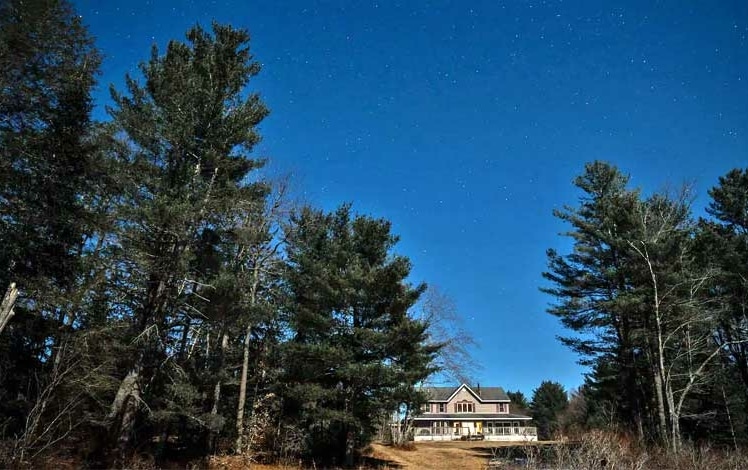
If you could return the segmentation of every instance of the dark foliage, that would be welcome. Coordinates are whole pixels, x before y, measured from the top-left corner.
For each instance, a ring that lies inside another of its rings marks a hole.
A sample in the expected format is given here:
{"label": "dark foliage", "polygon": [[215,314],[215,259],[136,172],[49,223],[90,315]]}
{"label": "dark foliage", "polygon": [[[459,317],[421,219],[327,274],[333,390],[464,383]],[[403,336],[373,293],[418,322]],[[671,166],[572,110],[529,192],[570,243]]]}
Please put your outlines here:
{"label": "dark foliage", "polygon": [[91,94],[100,60],[92,40],[67,1],[61,0],[8,1],[0,4],[0,259],[2,288],[15,281],[21,293],[6,329],[0,329],[0,426],[3,442],[2,465],[25,466],[57,452],[96,466],[123,466],[136,454],[150,454],[156,462],[179,458],[199,458],[226,450],[351,463],[354,451],[369,443],[381,415],[419,406],[423,398],[414,386],[434,371],[434,357],[440,346],[427,337],[428,324],[413,319],[410,311],[425,287],[406,284],[410,261],[391,252],[397,240],[386,221],[351,215],[348,206],[331,215],[305,208],[291,219],[285,185],[264,180],[257,172],[266,162],[253,156],[253,148],[260,138],[257,127],[268,112],[258,94],[246,91],[260,68],[250,53],[248,31],[218,24],[188,30],[185,42],[171,41],[163,53],[154,48],[139,77],[127,77],[125,92],[112,89],[111,121],[91,123]]}

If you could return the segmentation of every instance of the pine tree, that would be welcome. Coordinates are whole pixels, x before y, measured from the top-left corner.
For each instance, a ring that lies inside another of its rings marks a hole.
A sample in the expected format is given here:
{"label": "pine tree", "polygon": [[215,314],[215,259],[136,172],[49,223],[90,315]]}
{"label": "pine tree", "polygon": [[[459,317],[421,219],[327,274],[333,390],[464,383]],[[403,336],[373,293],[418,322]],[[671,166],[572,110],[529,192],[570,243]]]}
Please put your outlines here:
{"label": "pine tree", "polygon": [[523,414],[529,410],[530,406],[529,402],[525,396],[521,391],[518,390],[513,392],[508,390],[507,395],[511,401],[511,404],[513,413]]}
{"label": "pine tree", "polygon": [[[15,283],[19,291],[13,317],[0,318],[0,395],[11,398],[0,403],[0,415],[6,417],[5,435],[23,436],[17,447],[22,453],[32,445],[38,449],[59,437],[54,426],[48,427],[40,439],[41,409],[54,414],[52,390],[60,392],[59,363],[67,333],[83,300],[81,277],[87,268],[82,258],[91,248],[90,235],[98,224],[87,202],[98,193],[100,181],[95,156],[97,147],[90,115],[92,106],[90,94],[98,71],[100,57],[91,37],[68,1],[60,0],[10,0],[0,3],[0,241],[0,285],[3,292],[9,283]],[[59,392],[53,396],[61,408],[72,414],[68,398]]]}
{"label": "pine tree", "polygon": [[126,136],[129,152],[123,155],[129,180],[121,215],[121,262],[128,275],[117,288],[129,293],[118,309],[128,314],[129,334],[121,340],[135,349],[122,361],[123,375],[109,415],[110,432],[120,458],[130,449],[134,426],[141,418],[139,411],[143,402],[149,406],[160,434],[183,417],[201,429],[199,433],[213,428],[198,409],[210,415],[212,404],[198,405],[203,392],[199,384],[171,379],[185,376],[181,363],[169,359],[180,350],[183,337],[189,333],[192,318],[203,318],[214,348],[204,359],[211,361],[224,352],[228,339],[223,336],[230,311],[220,311],[220,304],[206,304],[205,298],[228,295],[220,289],[221,265],[227,257],[221,248],[238,217],[242,201],[262,201],[267,191],[263,184],[247,184],[247,175],[264,163],[248,156],[259,137],[255,128],[268,112],[256,94],[243,94],[248,81],[260,71],[249,52],[247,32],[214,23],[212,33],[195,26],[187,34],[187,43],[171,41],[162,57],[154,46],[150,60],[141,66],[144,84],[127,77],[128,97],[113,90],[114,107],[110,111],[116,126]]}
{"label": "pine tree", "polygon": [[301,429],[306,438],[308,455],[351,465],[355,449],[368,442],[374,432],[377,418],[384,412],[395,412],[403,404],[411,405],[421,399],[414,386],[434,371],[431,364],[438,346],[425,346],[427,325],[412,319],[408,313],[424,289],[424,285],[413,287],[404,282],[410,270],[410,263],[406,258],[390,254],[398,238],[390,234],[390,224],[386,221],[351,215],[349,206],[344,206],[331,214],[306,208],[295,217],[288,238],[288,261],[289,324],[293,337],[285,346],[285,365],[287,373],[283,380],[284,407],[289,423]]}
{"label": "pine tree", "polygon": [[530,407],[531,414],[534,422],[538,430],[538,437],[545,440],[552,439],[560,428],[560,419],[568,404],[568,397],[562,385],[558,383],[550,381],[543,381],[537,389],[533,391],[533,395]]}
{"label": "pine tree", "polygon": [[[556,216],[572,225],[572,231],[565,234],[574,240],[573,253],[563,256],[552,250],[547,250],[549,271],[542,275],[553,284],[541,290],[554,296],[558,301],[548,309],[549,313],[560,318],[563,325],[579,335],[572,337],[565,337],[560,340],[580,355],[582,364],[593,366],[600,370],[603,365],[607,374],[597,377],[604,381],[597,390],[609,394],[609,402],[617,404],[619,419],[643,433],[643,423],[647,398],[641,395],[642,381],[650,375],[640,371],[642,358],[636,347],[637,337],[641,324],[636,302],[628,301],[632,275],[628,268],[631,252],[627,241],[636,224],[633,215],[639,200],[638,192],[627,189],[628,178],[616,168],[604,162],[593,162],[585,166],[585,172],[575,180],[575,184],[584,192],[578,208],[568,207],[554,212]],[[606,377],[614,377],[613,382]]]}
{"label": "pine tree", "polygon": [[680,450],[683,433],[681,425],[692,431],[707,414],[698,403],[700,397],[715,392],[714,387],[722,373],[717,359],[728,348],[738,349],[741,343],[733,340],[714,341],[720,308],[713,295],[716,272],[709,262],[700,262],[695,226],[691,218],[689,190],[685,188],[678,194],[657,193],[645,199],[625,187],[626,181],[616,169],[604,164],[594,163],[587,166],[585,175],[576,181],[589,197],[582,199],[579,209],[567,209],[557,215],[573,225],[574,252],[563,257],[551,251],[549,257],[550,272],[543,275],[555,285],[544,290],[560,299],[548,312],[560,317],[564,325],[580,335],[562,340],[585,357],[585,362],[593,366],[587,387],[591,410],[603,411],[623,425],[636,425],[640,435],[660,441],[675,453]]}
{"label": "pine tree", "polygon": [[92,39],[68,2],[60,0],[42,0],[22,1],[12,0],[0,5],[0,238],[4,242],[0,245],[1,285],[6,286],[10,280],[16,282],[26,297],[38,301],[49,285],[64,289],[71,284],[76,272],[76,259],[87,218],[79,197],[86,192],[90,170],[92,149],[89,140],[91,101],[90,95],[101,60]]}
{"label": "pine tree", "polygon": [[[720,304],[715,337],[720,344],[725,345],[723,363],[727,373],[718,393],[733,402],[731,419],[736,419],[735,423],[729,423],[733,429],[738,428],[740,440],[748,440],[748,361],[748,322],[745,315],[748,309],[748,226],[748,170],[734,169],[719,179],[719,184],[708,192],[712,199],[707,209],[712,219],[699,221],[697,240],[698,259],[704,269],[715,269],[717,274],[710,286],[711,299]],[[739,393],[724,393],[725,387],[728,391],[735,390]]]}

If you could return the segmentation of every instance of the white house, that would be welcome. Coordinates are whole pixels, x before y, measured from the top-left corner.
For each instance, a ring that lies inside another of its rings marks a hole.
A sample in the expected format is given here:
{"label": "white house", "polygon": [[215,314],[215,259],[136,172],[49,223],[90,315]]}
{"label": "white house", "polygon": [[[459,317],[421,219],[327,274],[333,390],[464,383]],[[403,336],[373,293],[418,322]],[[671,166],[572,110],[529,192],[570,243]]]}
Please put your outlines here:
{"label": "white house", "polygon": [[428,403],[424,406],[420,415],[414,418],[414,441],[470,440],[474,439],[500,441],[537,441],[537,428],[529,426],[532,417],[511,412],[512,402],[501,387],[471,387],[465,384],[455,387],[428,387],[424,389],[428,396]]}

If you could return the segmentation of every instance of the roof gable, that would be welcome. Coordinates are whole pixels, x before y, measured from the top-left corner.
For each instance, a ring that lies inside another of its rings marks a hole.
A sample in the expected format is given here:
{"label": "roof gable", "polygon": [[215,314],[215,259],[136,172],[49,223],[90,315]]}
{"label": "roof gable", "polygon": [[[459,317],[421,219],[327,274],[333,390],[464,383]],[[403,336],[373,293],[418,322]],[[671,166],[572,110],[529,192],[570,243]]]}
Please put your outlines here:
{"label": "roof gable", "polygon": [[448,402],[464,388],[481,402],[510,402],[509,398],[501,387],[479,387],[480,394],[464,383],[456,387],[423,387],[428,396],[428,401],[435,402]]}

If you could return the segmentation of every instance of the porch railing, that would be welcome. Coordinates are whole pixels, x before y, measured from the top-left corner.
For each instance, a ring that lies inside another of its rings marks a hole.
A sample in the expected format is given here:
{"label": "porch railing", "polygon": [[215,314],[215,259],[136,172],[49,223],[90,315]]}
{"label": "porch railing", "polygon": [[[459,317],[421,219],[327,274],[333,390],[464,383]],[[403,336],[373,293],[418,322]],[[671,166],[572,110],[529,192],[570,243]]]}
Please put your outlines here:
{"label": "porch railing", "polygon": [[453,428],[447,427],[432,427],[428,428],[424,427],[415,429],[415,435],[422,436],[465,436],[478,434],[482,434],[486,436],[537,436],[537,427],[483,427],[482,432],[478,433],[473,429],[466,427]]}
{"label": "porch railing", "polygon": [[535,436],[537,435],[537,427],[484,427],[483,430],[483,434],[487,435],[506,436],[522,435]]}

